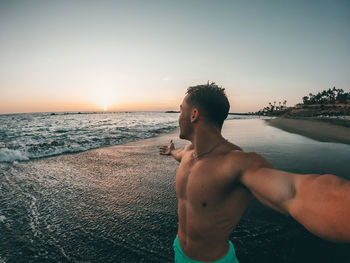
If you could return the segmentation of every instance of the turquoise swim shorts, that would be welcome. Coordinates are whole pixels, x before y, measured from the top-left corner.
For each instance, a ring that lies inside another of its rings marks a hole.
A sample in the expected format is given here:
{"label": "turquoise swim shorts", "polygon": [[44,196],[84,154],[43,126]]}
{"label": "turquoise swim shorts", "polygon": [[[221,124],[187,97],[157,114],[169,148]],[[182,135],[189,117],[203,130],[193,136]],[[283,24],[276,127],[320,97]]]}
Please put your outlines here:
{"label": "turquoise swim shorts", "polygon": [[[174,239],[173,245],[175,256],[175,263],[202,263],[199,261],[193,260],[186,256],[181,249],[178,239],[178,236],[176,236],[175,241]],[[234,246],[230,240],[229,243],[229,250],[225,257],[217,261],[213,262],[214,263],[239,263],[239,262],[236,256]]]}

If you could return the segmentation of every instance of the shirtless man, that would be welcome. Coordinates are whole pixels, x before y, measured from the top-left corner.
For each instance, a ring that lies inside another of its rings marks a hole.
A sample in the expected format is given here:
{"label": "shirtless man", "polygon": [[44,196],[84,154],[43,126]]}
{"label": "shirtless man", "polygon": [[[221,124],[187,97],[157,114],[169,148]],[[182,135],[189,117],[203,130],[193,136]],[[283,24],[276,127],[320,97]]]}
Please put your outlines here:
{"label": "shirtless man", "polygon": [[350,242],[350,182],[332,175],[317,175],[313,174],[301,175],[273,169],[270,163],[263,157],[256,153],[245,153],[240,147],[229,142],[222,137],[221,130],[224,121],[228,115],[229,103],[223,89],[214,84],[208,84],[188,88],[187,93],[180,107],[179,125],[180,129],[179,138],[191,141],[183,150],[175,149],[173,142],[160,148],[160,154],[171,155],[180,163],[176,176],[176,192],[178,200],[178,233],[174,242],[175,262],[234,262],[238,262],[233,245],[228,238],[241,218],[253,195],[264,204],[284,214],[291,216],[313,233],[328,240],[343,242]]}

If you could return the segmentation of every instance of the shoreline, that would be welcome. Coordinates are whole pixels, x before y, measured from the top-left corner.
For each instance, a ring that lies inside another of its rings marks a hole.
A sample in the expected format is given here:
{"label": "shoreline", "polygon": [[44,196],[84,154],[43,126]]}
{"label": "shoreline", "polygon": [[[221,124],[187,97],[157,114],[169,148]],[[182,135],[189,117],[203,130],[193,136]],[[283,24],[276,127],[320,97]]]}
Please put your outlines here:
{"label": "shoreline", "polygon": [[346,144],[350,144],[350,121],[346,120],[342,120],[322,118],[288,118],[278,117],[273,119],[265,120],[266,123],[271,126],[288,132],[298,134],[318,141],[325,142],[333,142]]}
{"label": "shoreline", "polygon": [[[346,144],[350,144],[350,120],[344,119],[315,118],[313,117],[297,117],[291,118],[278,117],[271,119],[260,119],[270,126],[280,129],[287,132],[301,135],[322,142],[333,142]],[[82,151],[74,152],[68,152],[33,158],[29,158],[28,160],[17,160],[6,162],[0,162],[0,165],[36,162],[39,161],[54,158],[59,158],[65,156],[73,156],[108,149],[114,148],[115,149],[137,145],[151,144],[155,145],[159,144],[167,145],[172,138],[179,147],[184,147],[188,142],[178,138],[179,126],[173,130],[161,133],[153,137],[138,139],[137,140],[119,144],[102,146],[98,148],[93,148]],[[224,127],[223,132],[228,132],[230,135],[230,122],[235,123],[236,119],[226,120]],[[152,142],[158,141],[158,143],[154,143]]]}

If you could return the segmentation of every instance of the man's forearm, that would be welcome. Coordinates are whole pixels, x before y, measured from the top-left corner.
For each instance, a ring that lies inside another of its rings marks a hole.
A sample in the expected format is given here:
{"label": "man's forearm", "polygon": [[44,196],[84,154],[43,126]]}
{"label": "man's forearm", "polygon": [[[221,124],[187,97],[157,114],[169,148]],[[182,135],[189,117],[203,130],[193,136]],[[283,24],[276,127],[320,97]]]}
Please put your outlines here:
{"label": "man's forearm", "polygon": [[181,161],[182,155],[181,156],[182,149],[175,149],[171,150],[170,154],[179,162]]}

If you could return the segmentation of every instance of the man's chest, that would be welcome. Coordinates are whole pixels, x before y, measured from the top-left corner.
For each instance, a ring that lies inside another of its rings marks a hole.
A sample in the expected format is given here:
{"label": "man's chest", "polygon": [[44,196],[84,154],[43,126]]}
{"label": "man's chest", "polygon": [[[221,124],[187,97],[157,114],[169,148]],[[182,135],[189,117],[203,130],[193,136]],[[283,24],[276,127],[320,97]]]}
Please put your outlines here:
{"label": "man's chest", "polygon": [[235,169],[235,166],[227,164],[223,159],[213,159],[208,158],[198,161],[191,159],[186,159],[181,162],[176,175],[176,193],[178,198],[184,200],[192,205],[196,207],[205,207],[209,208],[223,201],[233,190],[237,183],[238,169]]}

